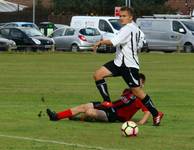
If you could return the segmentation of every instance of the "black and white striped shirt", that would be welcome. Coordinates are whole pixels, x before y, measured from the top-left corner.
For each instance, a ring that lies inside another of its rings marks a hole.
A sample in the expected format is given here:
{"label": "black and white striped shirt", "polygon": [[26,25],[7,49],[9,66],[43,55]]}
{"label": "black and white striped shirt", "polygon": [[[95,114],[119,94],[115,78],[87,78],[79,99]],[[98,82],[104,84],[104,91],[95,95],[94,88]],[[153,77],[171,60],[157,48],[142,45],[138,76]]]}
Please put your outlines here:
{"label": "black and white striped shirt", "polygon": [[138,53],[138,49],[142,47],[145,35],[144,34],[138,27],[134,22],[132,22],[127,24],[121,28],[117,35],[115,35],[113,39],[111,39],[113,46],[116,46],[116,56],[114,60],[115,65],[119,66],[119,68],[122,64],[123,61],[127,67],[131,67],[139,69],[139,62],[137,54]]}

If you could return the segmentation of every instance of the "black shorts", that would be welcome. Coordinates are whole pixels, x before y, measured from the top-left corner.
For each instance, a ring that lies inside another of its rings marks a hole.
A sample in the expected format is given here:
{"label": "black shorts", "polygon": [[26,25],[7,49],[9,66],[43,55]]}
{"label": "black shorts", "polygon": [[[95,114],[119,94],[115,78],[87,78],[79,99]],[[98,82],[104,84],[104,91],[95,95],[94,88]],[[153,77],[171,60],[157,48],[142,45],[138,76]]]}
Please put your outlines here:
{"label": "black shorts", "polygon": [[109,122],[116,122],[114,121],[118,120],[115,109],[111,107],[112,108],[99,108],[99,105],[101,105],[101,102],[92,102],[95,109],[101,110],[105,112]]}
{"label": "black shorts", "polygon": [[102,66],[106,67],[112,74],[112,76],[116,77],[117,76],[122,76],[122,77],[129,87],[139,87],[140,85],[139,73],[139,69],[130,67],[125,67],[127,66],[123,65],[120,67],[119,67],[115,65],[113,60],[111,61],[110,61]]}

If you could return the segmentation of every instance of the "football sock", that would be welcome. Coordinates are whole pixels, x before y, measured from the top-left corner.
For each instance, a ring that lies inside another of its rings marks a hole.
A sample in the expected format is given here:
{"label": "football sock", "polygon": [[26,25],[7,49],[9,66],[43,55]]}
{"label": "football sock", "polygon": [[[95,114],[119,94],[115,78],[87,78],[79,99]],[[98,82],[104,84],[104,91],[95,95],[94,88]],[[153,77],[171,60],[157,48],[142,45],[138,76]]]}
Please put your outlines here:
{"label": "football sock", "polygon": [[72,117],[72,111],[69,109],[65,110],[61,112],[58,112],[57,115],[57,119],[60,119]]}
{"label": "football sock", "polygon": [[96,86],[98,89],[104,101],[106,101],[110,102],[111,101],[110,98],[108,91],[107,85],[105,80],[103,79],[96,81]]}
{"label": "football sock", "polygon": [[155,117],[158,115],[158,112],[153,103],[150,97],[148,96],[150,95],[146,95],[144,99],[143,98],[142,102],[150,112],[154,118]]}

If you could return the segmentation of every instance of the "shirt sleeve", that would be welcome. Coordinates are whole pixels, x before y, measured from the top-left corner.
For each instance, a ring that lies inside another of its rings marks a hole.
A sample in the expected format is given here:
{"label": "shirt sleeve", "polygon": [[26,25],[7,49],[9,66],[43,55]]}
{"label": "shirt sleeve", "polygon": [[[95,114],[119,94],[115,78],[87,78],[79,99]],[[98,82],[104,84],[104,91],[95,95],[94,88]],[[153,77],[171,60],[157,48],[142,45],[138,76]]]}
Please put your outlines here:
{"label": "shirt sleeve", "polygon": [[111,40],[111,41],[113,45],[114,46],[121,45],[119,44],[124,44],[128,42],[128,38],[132,35],[129,34],[131,33],[129,28],[126,24],[125,26],[121,28],[121,29],[118,33],[118,34],[114,36]]}
{"label": "shirt sleeve", "polygon": [[141,101],[142,100],[136,99],[136,107],[140,108],[142,111],[143,112],[149,111],[143,104]]}
{"label": "shirt sleeve", "polygon": [[145,35],[140,29],[139,32],[139,38],[138,45],[138,49],[141,49],[143,46],[145,42],[146,44]]}

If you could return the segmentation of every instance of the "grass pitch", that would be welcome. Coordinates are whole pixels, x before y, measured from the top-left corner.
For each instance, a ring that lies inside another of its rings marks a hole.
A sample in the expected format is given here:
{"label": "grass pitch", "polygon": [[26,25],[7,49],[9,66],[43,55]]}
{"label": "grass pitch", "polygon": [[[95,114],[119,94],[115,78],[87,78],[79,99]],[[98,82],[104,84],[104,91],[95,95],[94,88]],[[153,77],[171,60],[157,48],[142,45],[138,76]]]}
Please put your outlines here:
{"label": "grass pitch", "polygon": [[[151,96],[157,108],[165,113],[165,115],[160,127],[152,127],[152,117],[145,126],[139,126],[140,131],[138,136],[133,138],[126,138],[121,136],[120,129],[122,123],[96,123],[64,120],[57,122],[50,122],[43,111],[42,117],[38,117],[38,113],[49,107],[57,111],[91,101],[96,100],[102,100],[95,86],[92,76],[95,70],[108,61],[114,58],[114,54],[71,53],[23,53],[15,54],[1,53],[0,56],[0,150],[58,150],[85,150],[89,149],[114,150],[151,150],[155,149],[160,150],[194,150],[194,98],[194,54],[179,54],[175,53],[171,54],[140,54],[141,72],[145,73],[147,77],[147,82],[144,90]],[[112,99],[116,99],[126,86],[124,82],[121,78],[108,78],[107,81]],[[142,115],[140,111],[134,118],[137,121]],[[45,97],[45,102],[41,102],[41,97]]]}

